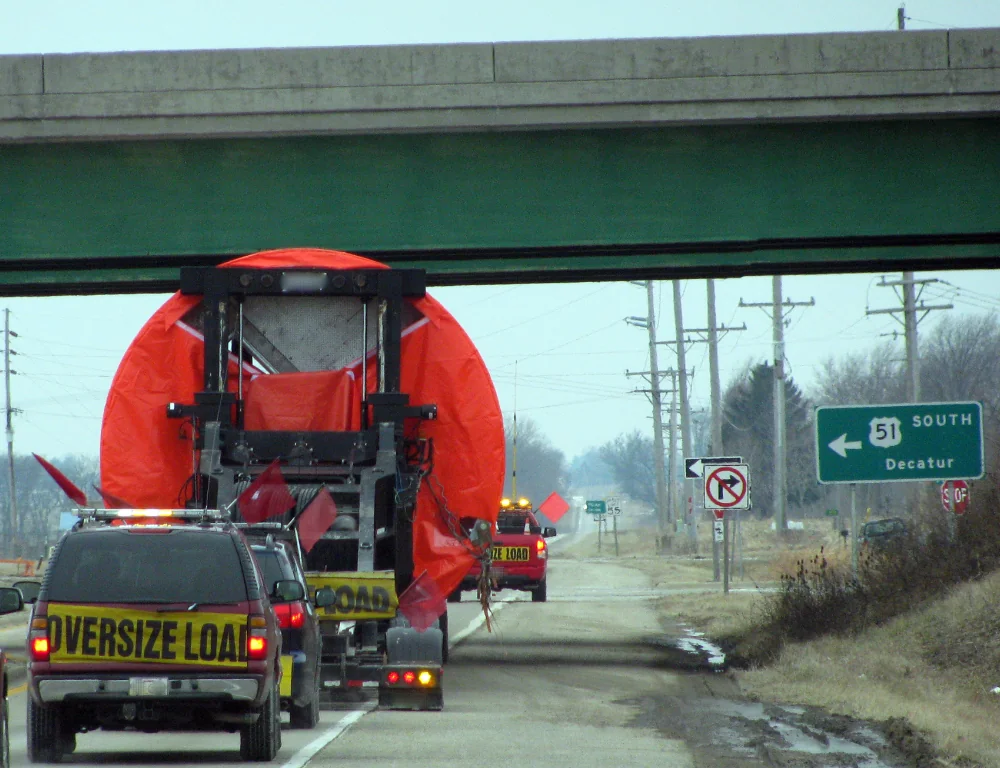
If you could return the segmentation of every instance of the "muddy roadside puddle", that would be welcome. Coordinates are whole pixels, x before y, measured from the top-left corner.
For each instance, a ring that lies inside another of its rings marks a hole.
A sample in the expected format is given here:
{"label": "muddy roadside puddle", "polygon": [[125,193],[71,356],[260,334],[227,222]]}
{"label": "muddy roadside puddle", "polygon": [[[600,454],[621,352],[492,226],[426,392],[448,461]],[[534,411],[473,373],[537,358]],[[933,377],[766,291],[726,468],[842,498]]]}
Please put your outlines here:
{"label": "muddy roadside puddle", "polygon": [[683,739],[696,755],[698,768],[749,768],[754,765],[781,768],[907,768],[922,764],[929,755],[919,750],[902,750],[897,747],[898,741],[889,737],[891,724],[869,722],[827,713],[819,708],[782,705],[745,700],[736,681],[727,671],[725,653],[702,634],[682,625],[674,625],[672,635],[654,640],[667,666],[686,673],[683,695],[655,696],[631,703],[638,706],[641,712],[632,723],[637,726],[657,728],[670,737]]}

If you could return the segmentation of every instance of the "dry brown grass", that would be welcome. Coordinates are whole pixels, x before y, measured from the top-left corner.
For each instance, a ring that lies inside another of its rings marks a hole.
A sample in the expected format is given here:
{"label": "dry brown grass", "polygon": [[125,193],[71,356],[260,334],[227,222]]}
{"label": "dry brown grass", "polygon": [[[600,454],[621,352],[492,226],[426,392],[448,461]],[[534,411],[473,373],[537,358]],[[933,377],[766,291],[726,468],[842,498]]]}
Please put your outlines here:
{"label": "dry brown grass", "polygon": [[981,582],[961,585],[944,598],[926,604],[920,609],[853,637],[827,637],[807,643],[788,644],[775,664],[739,673],[740,685],[751,695],[764,700],[821,706],[835,712],[872,720],[902,717],[928,736],[937,749],[951,759],[989,768],[1000,766],[1000,732],[995,725],[1000,715],[1000,697],[989,691],[1000,683],[1000,642],[995,607],[1000,599],[1000,573]]}

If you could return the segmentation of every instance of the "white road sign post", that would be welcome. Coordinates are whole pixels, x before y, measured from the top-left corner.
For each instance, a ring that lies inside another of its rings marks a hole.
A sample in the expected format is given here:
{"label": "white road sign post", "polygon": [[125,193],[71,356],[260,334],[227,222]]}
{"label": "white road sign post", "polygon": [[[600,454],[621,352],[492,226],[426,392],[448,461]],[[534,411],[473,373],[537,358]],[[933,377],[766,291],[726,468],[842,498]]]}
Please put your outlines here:
{"label": "white road sign post", "polygon": [[[692,479],[702,478],[707,465],[716,464],[720,465],[743,464],[743,458],[738,456],[722,457],[706,457],[685,457],[685,479]],[[713,535],[713,576],[715,581],[719,581],[720,571],[720,556],[719,543]],[[723,553],[724,558],[728,556],[724,551]]]}
{"label": "white road sign post", "polygon": [[[723,545],[723,555],[728,564],[728,527],[727,510],[744,510],[750,508],[750,480],[749,465],[740,462],[717,464],[705,464],[703,471],[704,508],[715,511],[717,525],[721,525],[721,538]],[[724,593],[728,594],[728,578],[724,578]]]}
{"label": "white road sign post", "polygon": [[612,516],[614,541],[615,545],[615,555],[619,556],[619,545],[617,531],[617,522],[618,518],[621,514],[620,500],[616,497],[610,497],[606,499],[606,506],[607,514]]}

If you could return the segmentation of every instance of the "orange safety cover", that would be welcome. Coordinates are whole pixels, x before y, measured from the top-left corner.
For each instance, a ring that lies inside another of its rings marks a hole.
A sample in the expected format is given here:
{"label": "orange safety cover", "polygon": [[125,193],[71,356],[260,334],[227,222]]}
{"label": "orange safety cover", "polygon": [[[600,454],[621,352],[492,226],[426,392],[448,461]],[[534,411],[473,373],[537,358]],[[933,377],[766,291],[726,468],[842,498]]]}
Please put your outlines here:
{"label": "orange safety cover", "polygon": [[256,376],[247,383],[244,398],[244,422],[246,430],[313,431],[356,431],[360,429],[360,386],[355,386],[355,373],[350,370],[336,370],[263,375]]}
{"label": "orange safety cover", "polygon": [[[472,341],[446,309],[429,295],[409,302],[424,318],[404,330],[401,346],[401,387],[413,404],[437,404],[438,419],[419,423],[419,435],[433,439],[433,469],[419,491],[414,526],[414,575],[427,571],[444,593],[450,593],[466,574],[474,558],[452,534],[448,519],[471,517],[495,521],[504,483],[504,440],[502,415],[489,373]],[[184,502],[193,468],[189,429],[183,421],[166,418],[167,403],[192,403],[203,385],[203,338],[181,320],[201,299],[177,294],[171,297],[143,327],[123,357],[111,387],[105,409],[101,437],[101,474],[103,490],[139,506],[170,507]],[[267,374],[244,364],[247,427],[257,429],[357,429],[362,380],[360,362],[335,372]],[[285,249],[248,255],[222,265],[246,268],[313,267],[327,269],[386,268],[382,264],[349,253],[316,249]],[[235,389],[237,359],[231,357],[229,383]],[[369,360],[369,381],[374,381],[373,360]]]}

